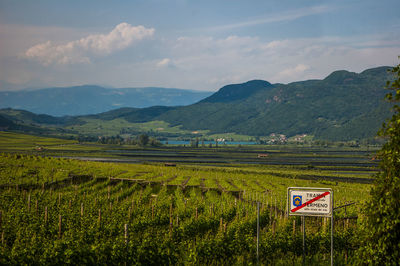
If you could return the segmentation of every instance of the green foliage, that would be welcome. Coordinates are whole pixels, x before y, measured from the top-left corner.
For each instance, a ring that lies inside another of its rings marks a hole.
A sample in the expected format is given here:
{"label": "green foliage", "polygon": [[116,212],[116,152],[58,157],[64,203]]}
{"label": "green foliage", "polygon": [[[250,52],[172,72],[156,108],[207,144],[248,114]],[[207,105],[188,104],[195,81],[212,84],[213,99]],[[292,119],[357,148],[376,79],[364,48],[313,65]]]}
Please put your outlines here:
{"label": "green foliage", "polygon": [[143,134],[139,136],[139,145],[144,146],[146,146],[148,144],[149,140],[149,136],[144,134]]}
{"label": "green foliage", "polygon": [[[371,199],[365,207],[366,218],[365,221],[365,239],[359,255],[367,264],[382,265],[398,265],[400,258],[400,106],[397,104],[393,107],[394,113],[391,119],[384,124],[379,134],[388,140],[381,150],[378,155],[381,160],[380,165],[381,171],[376,177],[375,185],[371,191]],[[400,64],[390,71],[395,75],[395,80],[387,83],[388,89],[392,91],[386,95],[387,99],[398,103],[400,100]]]}
{"label": "green foliage", "polygon": [[[177,187],[173,190],[165,188],[157,189],[148,186],[143,188],[139,185],[131,185],[121,182],[116,184],[105,181],[92,180],[85,183],[64,186],[56,189],[35,189],[24,191],[15,188],[2,190],[0,196],[0,208],[2,212],[1,232],[4,239],[0,247],[0,264],[43,264],[47,265],[72,264],[121,265],[127,261],[127,265],[162,265],[177,264],[181,265],[194,264],[206,265],[213,264],[256,264],[256,208],[254,202],[246,199],[241,202],[228,193],[202,192],[198,190],[184,191]],[[262,264],[279,264],[279,261],[290,262],[301,256],[301,235],[298,229],[293,236],[292,229],[293,219],[286,219],[273,213],[278,206],[270,202],[261,210],[260,219],[261,234],[260,245],[260,259]],[[309,257],[328,253],[329,236],[321,226],[321,220],[310,219],[308,224],[313,233],[309,232],[307,239]],[[345,232],[336,234],[336,242],[344,244],[336,248],[338,253],[353,246],[349,237],[355,235],[352,229],[342,229]],[[125,240],[124,224],[128,225],[127,239]],[[276,226],[276,231],[272,232],[272,221]],[[61,232],[59,220],[62,215]],[[323,258],[316,260],[321,263]],[[101,209],[101,219],[98,218]]]}
{"label": "green foliage", "polygon": [[[91,162],[62,158],[7,153],[0,155],[0,208],[1,214],[0,235],[5,240],[0,243],[0,264],[34,264],[53,265],[66,264],[85,265],[89,264],[102,265],[160,265],[197,265],[256,264],[256,200],[262,203],[260,218],[261,233],[260,250],[260,265],[298,264],[301,260],[302,242],[298,218],[284,218],[287,186],[304,186],[331,187],[335,189],[335,198],[338,202],[359,201],[367,197],[368,185],[300,179],[301,174],[318,174],[318,166],[311,170],[279,167],[234,166],[228,167],[181,165],[170,167],[159,164],[124,164]],[[326,264],[329,259],[330,234],[321,218],[309,218],[307,222],[307,261],[315,265]],[[345,252],[350,251],[358,244],[355,220],[349,220],[350,226],[345,227],[343,221],[338,220],[335,228],[335,252],[338,262]],[[128,243],[125,243],[124,224],[128,224]],[[356,215],[356,209],[349,207],[346,214]],[[59,233],[59,215],[62,216],[61,237]],[[341,219],[344,215],[341,211],[336,211],[335,216]],[[293,220],[297,220],[295,233],[293,235]],[[49,212],[45,223],[45,208]],[[101,212],[101,220],[99,223],[99,208]],[[238,197],[238,190],[243,193]]]}

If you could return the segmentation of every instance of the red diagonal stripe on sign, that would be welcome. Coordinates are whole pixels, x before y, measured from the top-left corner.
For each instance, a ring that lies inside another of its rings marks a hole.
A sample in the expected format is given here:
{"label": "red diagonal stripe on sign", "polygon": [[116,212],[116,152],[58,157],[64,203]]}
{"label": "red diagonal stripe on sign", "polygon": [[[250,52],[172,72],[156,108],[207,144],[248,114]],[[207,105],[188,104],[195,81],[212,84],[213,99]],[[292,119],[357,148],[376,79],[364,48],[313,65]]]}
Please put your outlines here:
{"label": "red diagonal stripe on sign", "polygon": [[330,194],[330,192],[328,191],[326,192],[325,192],[318,196],[310,200],[295,208],[291,210],[291,212],[295,212],[300,209],[320,199]]}

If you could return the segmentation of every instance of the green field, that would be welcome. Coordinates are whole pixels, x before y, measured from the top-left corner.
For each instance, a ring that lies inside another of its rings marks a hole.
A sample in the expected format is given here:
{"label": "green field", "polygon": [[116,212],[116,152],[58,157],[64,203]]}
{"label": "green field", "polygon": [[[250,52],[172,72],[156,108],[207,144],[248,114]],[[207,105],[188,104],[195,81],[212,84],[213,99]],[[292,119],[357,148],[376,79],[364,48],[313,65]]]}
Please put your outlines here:
{"label": "green field", "polygon": [[39,137],[30,135],[8,132],[0,131],[0,151],[28,151],[39,150],[39,147],[44,147],[48,148],[55,147],[60,147],[73,145],[77,143],[77,141],[67,140],[52,138]]}
{"label": "green field", "polygon": [[87,135],[102,136],[113,136],[123,134],[122,132],[137,133],[145,133],[152,132],[160,134],[175,134],[180,135],[203,134],[207,134],[208,131],[203,130],[194,132],[186,130],[181,129],[181,126],[172,126],[168,123],[163,121],[152,121],[141,123],[135,123],[129,122],[124,119],[120,119],[106,120],[90,118],[80,118],[80,120],[84,122],[80,125],[66,126],[65,128],[73,131],[77,131],[81,134]]}
{"label": "green field", "polygon": [[[339,264],[352,263],[354,250],[360,245],[357,235],[358,225],[362,217],[359,210],[368,198],[372,174],[376,171],[375,164],[370,161],[371,149],[331,149],[271,146],[246,148],[233,147],[202,149],[161,147],[156,149],[119,145],[104,145],[80,144],[70,141],[36,137],[11,133],[0,133],[0,190],[1,232],[0,264],[57,264],[61,263],[80,264],[186,264],[256,264],[256,201],[261,203],[259,260],[261,264],[301,264],[302,244],[299,218],[286,217],[286,200],[287,187],[328,187],[334,190],[335,207],[350,203],[356,203],[335,211],[335,261]],[[329,220],[308,217],[306,230],[307,240],[307,264],[329,264],[330,239]],[[259,158],[261,152],[269,156]],[[69,157],[60,157],[63,152]]]}

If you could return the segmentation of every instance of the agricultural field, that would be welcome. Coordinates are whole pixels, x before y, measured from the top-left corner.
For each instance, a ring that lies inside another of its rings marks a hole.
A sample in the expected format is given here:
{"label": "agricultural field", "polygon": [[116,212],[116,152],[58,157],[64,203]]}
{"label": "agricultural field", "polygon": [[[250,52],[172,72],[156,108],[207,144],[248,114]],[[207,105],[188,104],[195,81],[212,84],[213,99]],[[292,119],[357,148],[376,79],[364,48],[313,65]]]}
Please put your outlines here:
{"label": "agricultural field", "polygon": [[[371,151],[341,150],[295,149],[272,147],[263,150],[270,155],[258,159],[259,147],[252,150],[234,147],[217,150],[164,148],[156,150],[136,149],[130,147],[94,146],[85,153],[85,146],[67,141],[32,137],[31,145],[14,143],[18,149],[3,145],[0,157],[0,231],[1,235],[0,264],[126,264],[158,265],[163,264],[257,264],[302,264],[302,238],[300,217],[287,216],[286,200],[288,187],[328,187],[334,190],[335,207],[349,205],[334,212],[335,223],[334,228],[335,262],[339,264],[352,263],[354,252],[360,244],[357,235],[358,225],[362,217],[359,210],[368,198],[372,174],[377,170],[368,158]],[[330,219],[318,217],[306,217],[306,264],[330,264]],[[260,207],[260,237],[257,257],[257,202]],[[77,158],[57,156],[62,149],[68,155],[75,154]],[[44,148],[40,151],[34,148],[39,145]]]}
{"label": "agricultural field", "polygon": [[63,147],[69,145],[73,145],[77,143],[76,141],[51,138],[40,137],[24,134],[0,131],[0,151],[23,152],[31,152],[36,150],[40,150],[40,148],[45,146],[49,148],[56,147]]}
{"label": "agricultural field", "polygon": [[[74,131],[78,131],[80,134],[91,135],[114,136],[119,134],[123,134],[123,132],[130,133],[134,132],[135,133],[141,132],[142,133],[152,132],[172,134],[178,134],[187,135],[192,134],[192,131],[185,130],[181,129],[181,126],[170,126],[170,124],[164,121],[152,121],[137,123],[130,122],[124,119],[119,119],[107,120],[91,118],[78,118],[83,122],[82,124],[67,126],[64,128]],[[199,134],[205,134],[209,131],[201,130],[196,133]]]}

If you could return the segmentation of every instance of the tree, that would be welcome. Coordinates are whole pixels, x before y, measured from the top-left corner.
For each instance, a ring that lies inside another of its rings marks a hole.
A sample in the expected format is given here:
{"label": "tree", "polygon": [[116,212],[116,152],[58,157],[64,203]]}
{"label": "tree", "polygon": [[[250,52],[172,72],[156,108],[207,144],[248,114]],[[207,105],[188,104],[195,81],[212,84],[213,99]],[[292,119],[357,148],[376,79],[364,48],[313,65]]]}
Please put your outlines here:
{"label": "tree", "polygon": [[378,135],[385,137],[387,141],[379,152],[377,156],[381,160],[379,166],[381,170],[376,176],[374,185],[370,192],[371,198],[365,207],[365,211],[363,243],[358,255],[360,260],[364,263],[376,265],[397,265],[400,261],[400,107],[398,104],[400,101],[400,64],[391,70],[395,77],[394,80],[387,82],[387,88],[391,91],[386,95],[386,99],[394,103],[392,118],[383,125]]}
{"label": "tree", "polygon": [[149,142],[150,144],[150,146],[157,147],[162,145],[160,141],[159,141],[155,138],[150,138]]}
{"label": "tree", "polygon": [[195,147],[195,142],[192,138],[190,141],[190,145],[191,147]]}
{"label": "tree", "polygon": [[146,146],[148,144],[149,140],[149,136],[145,134],[143,134],[139,136],[139,140],[138,144],[141,146]]}

